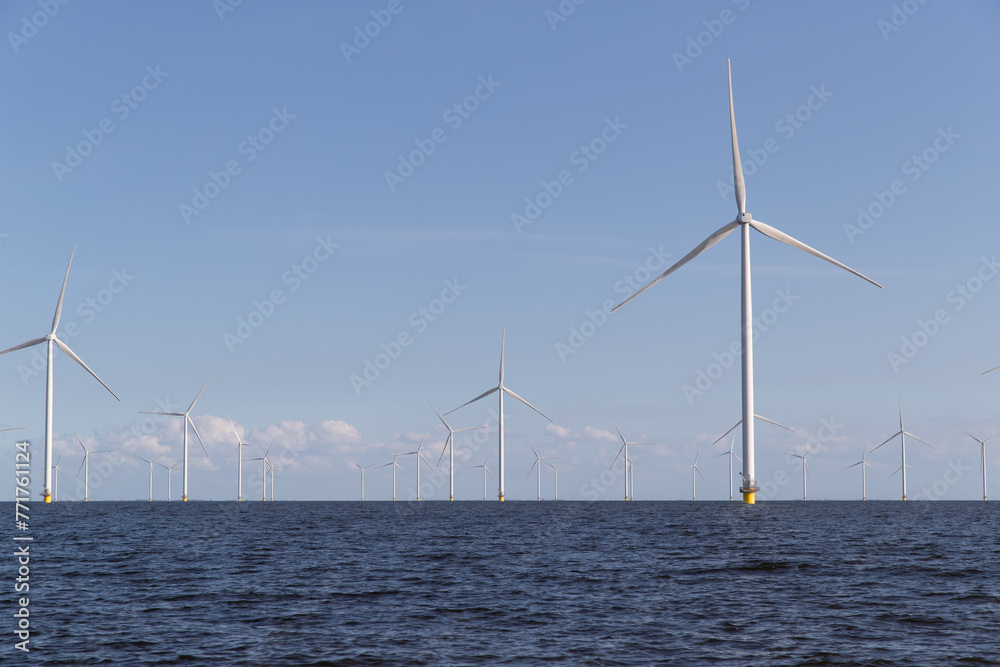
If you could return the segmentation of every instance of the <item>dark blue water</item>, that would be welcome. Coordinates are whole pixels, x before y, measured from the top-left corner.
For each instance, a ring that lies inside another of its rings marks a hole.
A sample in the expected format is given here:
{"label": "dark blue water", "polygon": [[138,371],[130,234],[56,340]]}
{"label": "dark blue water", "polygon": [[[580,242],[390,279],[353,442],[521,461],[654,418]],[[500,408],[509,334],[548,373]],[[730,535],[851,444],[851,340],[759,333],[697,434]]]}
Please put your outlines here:
{"label": "dark blue water", "polygon": [[[713,502],[535,502],[99,503],[32,504],[31,622],[35,631],[30,656],[17,655],[10,633],[0,662],[52,665],[655,665],[1000,665],[1000,504],[932,502],[769,502],[752,506]],[[2,572],[13,583],[14,562],[7,558]]]}

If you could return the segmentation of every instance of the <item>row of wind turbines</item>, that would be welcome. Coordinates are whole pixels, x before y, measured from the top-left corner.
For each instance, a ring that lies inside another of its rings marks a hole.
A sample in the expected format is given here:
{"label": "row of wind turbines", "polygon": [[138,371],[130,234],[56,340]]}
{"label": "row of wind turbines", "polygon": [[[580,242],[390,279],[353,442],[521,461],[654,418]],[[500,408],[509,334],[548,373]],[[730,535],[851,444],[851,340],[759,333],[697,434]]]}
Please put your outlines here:
{"label": "row of wind turbines", "polygon": [[[753,504],[760,489],[755,470],[755,420],[761,417],[754,412],[753,357],[753,330],[750,251],[750,229],[755,230],[763,235],[824,260],[880,288],[878,283],[857,271],[752,216],[746,208],[746,190],[737,138],[732,87],[731,64],[728,68],[730,123],[734,185],[737,209],[737,217],[711,234],[688,254],[612,310],[617,310],[722,240],[738,228],[741,236],[741,258],[742,418],[737,426],[742,425],[742,457],[738,457],[742,465],[740,491],[744,503]],[[117,395],[58,337],[57,333],[69,271],[68,265],[50,332],[44,336],[2,351],[0,355],[44,343],[47,347],[44,486],[43,491],[45,502],[51,502],[52,476],[53,362],[54,347],[58,347],[91,375],[117,399]],[[553,420],[504,385],[504,330],[501,349],[499,382],[496,386],[445,414],[449,414],[496,393],[499,401],[497,494],[500,501],[505,499],[504,395],[508,396],[524,404],[549,421]],[[182,417],[184,421],[183,464],[183,500],[188,499],[188,445],[187,428],[189,424],[204,447],[190,414],[202,392],[200,392],[186,412],[148,413]],[[902,499],[907,500],[905,439],[907,435],[919,441],[923,441],[904,430],[900,408],[900,431],[874,449],[880,448],[897,436],[901,437]],[[449,432],[445,449],[450,451],[451,467],[454,471],[454,434],[463,429],[453,430],[438,413]],[[382,467],[393,466],[393,478],[398,467],[398,451],[392,461]],[[696,460],[691,466],[693,482],[700,473]],[[802,459],[804,480],[807,475],[806,453],[798,456]],[[985,440],[982,444],[983,475],[985,481]],[[237,444],[237,451],[242,469],[242,444]],[[863,474],[867,466],[864,457],[860,464]],[[631,464],[626,452],[626,471],[630,470]],[[483,463],[484,477],[492,473]],[[453,475],[449,497],[454,498]],[[632,472],[626,472],[627,487]],[[242,498],[242,480],[237,495]],[[730,446],[730,462],[735,453]]]}

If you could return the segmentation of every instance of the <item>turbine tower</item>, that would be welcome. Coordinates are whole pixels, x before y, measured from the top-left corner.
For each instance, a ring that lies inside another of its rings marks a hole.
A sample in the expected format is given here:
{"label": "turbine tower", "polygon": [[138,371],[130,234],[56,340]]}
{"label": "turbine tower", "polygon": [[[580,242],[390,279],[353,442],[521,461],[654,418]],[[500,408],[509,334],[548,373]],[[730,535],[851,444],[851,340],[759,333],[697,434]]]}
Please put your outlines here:
{"label": "turbine tower", "polygon": [[170,502],[171,500],[172,476],[172,471],[176,466],[180,464],[180,460],[172,465],[168,466],[162,463],[157,462],[157,466],[158,465],[166,470],[168,474],[168,486],[167,501]]}
{"label": "turbine tower", "polygon": [[612,421],[623,444],[609,468],[610,471],[613,468],[619,457],[624,454],[625,466],[625,495],[624,500],[629,501],[633,499],[630,492],[629,467],[631,460],[628,455],[628,445],[656,445],[659,443],[641,442],[635,442],[627,441],[620,430],[612,416]]}
{"label": "turbine tower", "polygon": [[471,468],[482,468],[484,472],[483,471],[484,493],[484,501],[488,500],[488,492],[487,488],[488,483],[487,479],[487,475],[495,480],[496,479],[491,472],[488,467],[488,462],[493,452],[490,452],[485,460],[484,464],[476,466],[468,466]]}
{"label": "turbine tower", "polygon": [[[420,502],[420,464],[422,460],[431,470],[434,470],[434,466],[429,463],[421,452],[421,449],[427,434],[425,430],[425,433],[422,437],[417,449],[413,451],[402,454],[399,456],[406,456],[415,455],[417,458],[416,466],[417,470],[416,481],[417,489],[416,496],[416,500]],[[272,487],[273,485],[273,472],[272,474]]]}
{"label": "turbine tower", "polygon": [[911,467],[906,464],[905,447],[905,440],[906,436],[913,438],[933,449],[935,448],[925,441],[905,430],[903,422],[901,407],[901,399],[900,397],[899,409],[900,430],[872,449],[873,452],[891,441],[898,436],[901,438],[901,467],[897,472],[902,472],[902,500],[907,501],[906,472],[907,467]]}
{"label": "turbine tower", "polygon": [[143,414],[148,414],[172,416],[179,416],[183,418],[184,425],[183,428],[183,489],[182,498],[185,503],[188,499],[188,424],[194,432],[202,446],[207,458],[211,459],[190,415],[191,411],[212,378],[211,376],[201,390],[189,406],[188,410],[182,413],[176,412],[155,412],[139,411]]}
{"label": "turbine tower", "polygon": [[482,426],[459,429],[454,429],[444,420],[442,416],[430,402],[428,402],[432,409],[449,432],[441,455],[437,464],[440,465],[446,451],[450,451],[449,478],[450,487],[449,496],[450,501],[454,501],[454,434],[458,432],[473,430],[477,430],[487,428]]}
{"label": "turbine tower", "polygon": [[641,289],[613,309],[619,308],[717,243],[739,227],[741,231],[742,261],[741,273],[742,279],[741,302],[742,363],[743,484],[741,488],[744,503],[753,504],[759,488],[755,472],[754,410],[753,373],[753,327],[751,289],[750,250],[750,229],[753,228],[764,235],[825,260],[879,287],[880,285],[858,272],[773,227],[753,218],[746,208],[746,193],[737,140],[730,69],[729,82],[730,119],[735,192],[738,215],[736,219],[713,233],[693,250]]}
{"label": "turbine tower", "polygon": [[983,500],[987,501],[986,461],[986,443],[1000,436],[1000,433],[984,440],[982,440],[961,429],[960,430],[971,438],[977,441],[981,446],[981,462],[982,476]]}
{"label": "turbine tower", "polygon": [[50,333],[43,337],[35,339],[0,352],[0,355],[41,344],[46,342],[47,348],[46,394],[45,415],[45,441],[43,498],[46,503],[51,502],[52,477],[52,469],[53,401],[53,365],[54,345],[58,347],[82,367],[108,390],[116,399],[121,401],[108,386],[70,348],[57,337],[57,332],[69,273],[76,247],[73,248],[56,308]]}
{"label": "turbine tower", "polygon": [[863,451],[863,456],[861,460],[844,468],[846,470],[857,466],[861,466],[862,478],[862,500],[866,501],[866,468],[874,470],[873,466],[866,460],[867,450],[867,445]]}
{"label": "turbine tower", "polygon": [[405,474],[407,474],[397,461],[398,455],[398,446],[391,461],[378,467],[385,467],[392,466],[392,501],[396,501],[396,469],[398,469]]}
{"label": "turbine tower", "polygon": [[695,460],[693,464],[689,466],[692,470],[692,501],[696,500],[696,479],[695,472],[699,477],[700,475],[704,481],[704,477],[700,470],[698,466],[698,459],[700,452],[700,447],[696,452],[696,456]]}
{"label": "turbine tower", "polygon": [[[238,443],[236,449],[229,459],[231,461],[234,455],[238,460],[238,490],[237,501],[242,501],[242,447],[251,446],[250,443],[244,442],[236,429],[232,420],[230,417],[231,424]],[[225,464],[228,465],[229,461]]]}
{"label": "turbine tower", "polygon": [[[261,460],[262,464],[262,501],[267,501],[267,469],[271,464],[268,455],[276,439],[277,438],[272,438],[272,440],[263,456],[249,459],[249,461]],[[273,485],[273,468],[272,470],[272,487]]]}
{"label": "turbine tower", "polygon": [[554,474],[554,500],[558,502],[558,469],[566,464],[568,462],[564,462],[557,465],[554,465],[546,460],[546,464],[553,470]]}
{"label": "turbine tower", "polygon": [[153,498],[153,466],[156,461],[164,455],[162,454],[158,456],[151,460],[140,457],[137,454],[136,457],[148,463],[149,465],[149,501],[152,502]]}
{"label": "turbine tower", "polygon": [[541,457],[534,448],[529,444],[530,447],[535,456],[535,460],[526,477],[530,477],[530,473],[537,468],[537,501],[541,501],[541,486],[540,482],[541,468],[541,461],[547,461],[556,457]]}
{"label": "turbine tower", "polygon": [[373,467],[377,465],[377,463],[373,463],[366,466],[362,466],[353,459],[348,460],[355,465],[361,472],[361,501],[364,501],[364,483],[365,471],[369,468]]}
{"label": "turbine tower", "polygon": [[499,501],[503,502],[505,498],[505,461],[504,438],[504,420],[503,399],[505,393],[524,404],[551,422],[552,420],[532,405],[504,385],[504,365],[505,325],[504,325],[500,358],[499,385],[488,390],[475,398],[445,414],[450,414],[468,405],[497,392],[499,396],[499,449],[498,453],[499,463],[498,473],[499,477],[498,484],[498,495]]}
{"label": "turbine tower", "polygon": [[807,458],[815,448],[815,446],[809,448],[805,453],[801,455],[788,452],[784,452],[787,455],[802,459],[803,469],[803,500],[807,501],[807,476],[809,475]]}
{"label": "turbine tower", "polygon": [[728,484],[730,493],[729,500],[733,501],[733,463],[732,461],[733,457],[737,458],[742,464],[742,460],[738,454],[736,454],[734,450],[735,434],[733,434],[731,441],[731,445],[728,451],[721,453],[712,458],[717,458],[723,456],[729,456],[729,484]]}

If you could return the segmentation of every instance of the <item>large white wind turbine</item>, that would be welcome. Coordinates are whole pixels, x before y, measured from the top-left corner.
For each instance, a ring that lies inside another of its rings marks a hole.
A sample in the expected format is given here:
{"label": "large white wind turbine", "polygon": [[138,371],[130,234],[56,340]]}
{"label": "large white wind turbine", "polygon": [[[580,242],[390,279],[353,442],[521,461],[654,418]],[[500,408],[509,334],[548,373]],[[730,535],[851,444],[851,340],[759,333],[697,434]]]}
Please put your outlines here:
{"label": "large white wind turbine", "polygon": [[[232,460],[233,456],[236,456],[238,460],[238,488],[237,501],[242,501],[242,447],[251,446],[250,443],[244,442],[236,429],[232,419],[230,419],[232,427],[237,438],[237,444],[236,449],[229,460]],[[229,461],[225,464],[228,465]]]}
{"label": "large white wind turbine", "polygon": [[162,454],[158,456],[151,460],[140,457],[137,454],[136,457],[148,463],[149,465],[149,501],[151,502],[153,499],[153,466],[156,461],[164,455]]}
{"label": "large white wind turbine", "polygon": [[735,192],[738,215],[736,219],[713,233],[693,250],[664,272],[615,308],[619,308],[718,242],[739,227],[741,231],[742,259],[741,324],[742,346],[743,485],[741,489],[744,503],[753,504],[759,488],[755,474],[754,421],[751,417],[754,413],[753,372],[753,327],[751,291],[750,250],[750,228],[754,229],[766,236],[818,257],[852,273],[877,286],[882,287],[860,273],[780,231],[753,218],[746,210],[746,194],[736,132],[730,69],[729,84],[730,118]]}
{"label": "large white wind turbine", "polygon": [[438,462],[439,466],[446,451],[450,451],[449,476],[449,482],[450,484],[449,497],[450,502],[454,500],[454,472],[455,468],[454,461],[454,434],[462,431],[477,430],[487,428],[483,426],[458,429],[453,429],[443,418],[433,405],[428,402],[441,421],[449,432],[445,444]]}
{"label": "large white wind turbine", "polygon": [[802,479],[803,481],[803,500],[807,501],[807,476],[809,475],[807,458],[815,448],[815,446],[811,447],[802,455],[789,452],[784,452],[787,455],[802,459],[803,471]]}
{"label": "large white wind turbine", "polygon": [[733,501],[733,486],[734,482],[733,475],[733,464],[732,459],[734,457],[742,462],[742,460],[738,454],[736,454],[734,450],[735,434],[731,437],[731,445],[728,451],[719,454],[712,458],[717,458],[723,456],[729,456],[729,487],[730,495],[729,500]]}
{"label": "large white wind turbine", "polygon": [[183,465],[182,469],[183,473],[183,488],[182,497],[183,501],[187,501],[188,497],[188,424],[194,432],[202,446],[206,456],[210,459],[209,455],[190,415],[191,411],[212,378],[211,376],[185,412],[155,412],[139,411],[144,414],[150,414],[172,416],[179,416],[183,418]]}
{"label": "large white wind turbine", "polygon": [[609,469],[613,468],[619,457],[624,455],[625,467],[625,495],[624,500],[628,501],[633,499],[630,493],[629,466],[631,460],[628,455],[628,449],[629,445],[655,445],[659,443],[627,441],[612,416],[612,421],[623,444],[612,463]]}
{"label": "large white wind turbine", "polygon": [[846,470],[854,467],[861,466],[862,478],[862,500],[866,501],[866,468],[874,471],[874,467],[869,463],[868,463],[866,458],[867,454],[867,444],[863,451],[863,456],[861,460],[844,468]]}
{"label": "large white wind turbine", "polygon": [[532,445],[528,444],[535,456],[535,460],[526,477],[530,476],[531,471],[534,471],[537,467],[537,501],[541,501],[541,492],[540,490],[541,486],[540,482],[541,468],[541,461],[547,461],[556,457],[543,457],[539,455]]}
{"label": "large white wind turbine", "polygon": [[898,436],[901,438],[901,466],[896,472],[902,472],[902,501],[907,500],[906,473],[907,468],[911,467],[906,464],[905,445],[905,438],[908,436],[934,449],[932,445],[905,430],[903,422],[901,407],[901,399],[900,397],[899,409],[900,430],[871,450],[873,452],[891,441]]}
{"label": "large white wind turbine", "polygon": [[88,501],[89,485],[89,455],[100,453],[108,453],[110,450],[97,450],[91,451],[86,448],[78,436],[74,432],[74,435],[84,452],[84,458],[80,468],[77,473],[79,476],[80,470],[84,470],[85,474],[85,491],[84,502]]}
{"label": "large white wind turbine", "polygon": [[495,480],[496,479],[491,472],[488,467],[488,462],[493,452],[490,452],[485,460],[484,464],[476,466],[468,466],[471,468],[482,468],[484,472],[483,471],[484,493],[484,501],[488,500],[487,479],[487,474]]}
{"label": "large white wind turbine", "polygon": [[444,414],[449,414],[496,392],[499,396],[498,430],[499,434],[499,448],[498,452],[499,464],[498,473],[499,477],[498,484],[498,497],[501,502],[505,500],[505,461],[504,438],[504,418],[503,401],[505,393],[524,404],[551,422],[553,421],[539,410],[504,385],[504,364],[505,326],[504,324],[500,360],[499,382],[498,386],[488,390],[480,395],[455,409]]}
{"label": "large white wind turbine", "polygon": [[1000,433],[984,440],[982,440],[961,429],[960,430],[971,438],[977,441],[981,446],[981,462],[982,476],[983,500],[987,501],[986,459],[986,443],[1000,436]]}
{"label": "large white wind turbine", "polygon": [[168,474],[168,486],[167,501],[170,502],[171,500],[172,476],[172,470],[182,462],[179,461],[170,466],[158,462],[157,465],[164,468]]}
{"label": "large white wind turbine", "polygon": [[69,347],[57,337],[57,332],[69,273],[75,251],[74,247],[66,272],[57,304],[50,333],[43,337],[35,339],[0,352],[0,355],[41,344],[46,343],[47,349],[46,399],[45,410],[45,441],[43,498],[46,503],[51,502],[52,476],[53,397],[53,363],[54,345],[58,347],[81,366],[110,392],[116,399],[120,400],[108,386]]}
{"label": "large white wind turbine", "polygon": [[348,460],[355,465],[361,472],[361,501],[364,501],[364,486],[365,472],[367,469],[378,465],[377,463],[373,463],[366,466],[362,466],[353,459]]}
{"label": "large white wind turbine", "polygon": [[692,500],[696,500],[696,478],[695,473],[700,476],[704,479],[704,477],[700,470],[698,466],[698,459],[700,452],[700,447],[696,452],[696,456],[695,460],[693,464],[689,466],[692,470]]}

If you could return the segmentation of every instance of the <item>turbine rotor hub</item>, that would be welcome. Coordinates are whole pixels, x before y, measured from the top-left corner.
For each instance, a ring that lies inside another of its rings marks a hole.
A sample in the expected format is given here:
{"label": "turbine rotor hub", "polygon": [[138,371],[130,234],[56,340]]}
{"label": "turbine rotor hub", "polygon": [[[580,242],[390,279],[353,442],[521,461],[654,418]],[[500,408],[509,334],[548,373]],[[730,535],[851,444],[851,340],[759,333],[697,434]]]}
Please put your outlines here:
{"label": "turbine rotor hub", "polygon": [[752,220],[752,215],[748,212],[741,212],[739,219],[740,224],[749,224]]}

